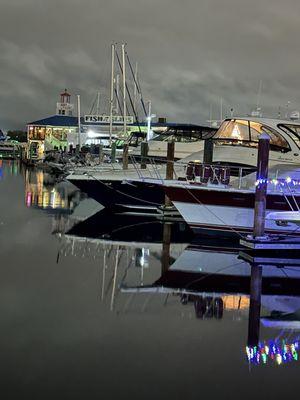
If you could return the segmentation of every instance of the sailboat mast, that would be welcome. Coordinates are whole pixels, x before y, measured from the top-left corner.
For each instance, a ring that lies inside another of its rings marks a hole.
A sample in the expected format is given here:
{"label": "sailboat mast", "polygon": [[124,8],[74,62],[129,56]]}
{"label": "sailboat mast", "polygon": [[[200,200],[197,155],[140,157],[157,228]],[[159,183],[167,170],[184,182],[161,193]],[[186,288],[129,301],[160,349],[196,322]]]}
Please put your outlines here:
{"label": "sailboat mast", "polygon": [[118,73],[116,76],[116,98],[117,96],[116,103],[116,112],[118,116],[119,114],[119,93],[120,77]]}
{"label": "sailboat mast", "polygon": [[80,152],[81,146],[81,110],[80,95],[77,95],[77,105],[78,121],[78,146]]}
{"label": "sailboat mast", "polygon": [[96,111],[96,115],[99,115],[100,113],[100,92],[98,92],[97,95],[97,100]]}
{"label": "sailboat mast", "polygon": [[126,78],[125,53],[125,44],[122,44],[122,61],[123,79],[123,119],[124,119],[123,123],[123,127],[124,135],[126,135],[127,129],[126,120],[127,116],[126,103]]}
{"label": "sailboat mast", "polygon": [[147,143],[151,138],[151,101],[149,101],[148,104],[148,109],[147,126]]}
{"label": "sailboat mast", "polygon": [[137,84],[138,68],[138,64],[137,61],[135,65],[134,80],[134,97],[133,102],[134,110],[136,110],[137,96]]}
{"label": "sailboat mast", "polygon": [[114,91],[114,67],[115,59],[114,61],[115,53],[115,46],[116,45],[112,44],[111,49],[111,82],[110,101],[110,122],[109,135],[110,147],[112,144],[112,126],[113,120],[112,122],[113,111]]}

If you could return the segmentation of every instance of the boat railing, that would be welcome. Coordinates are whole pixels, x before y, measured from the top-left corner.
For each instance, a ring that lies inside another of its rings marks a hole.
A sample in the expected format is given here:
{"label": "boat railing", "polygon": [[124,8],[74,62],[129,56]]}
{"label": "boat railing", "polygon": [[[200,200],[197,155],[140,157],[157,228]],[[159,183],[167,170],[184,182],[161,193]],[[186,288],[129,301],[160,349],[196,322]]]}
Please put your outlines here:
{"label": "boat railing", "polygon": [[137,174],[140,180],[141,179],[150,178],[154,179],[163,180],[163,176],[161,175],[161,171],[162,165],[157,163],[155,159],[152,157],[144,157],[142,161],[140,163],[134,155],[130,155],[129,158],[131,163]]}
{"label": "boat railing", "polygon": [[[202,163],[199,161],[189,161],[189,162],[173,161],[173,179],[190,183],[211,185],[218,185],[229,186],[233,185],[239,189],[247,188],[249,185],[249,180],[247,180],[247,176],[254,171],[254,167],[240,167],[228,165],[223,165]],[[140,179],[150,178],[162,181],[166,179],[166,163],[160,163],[156,158],[150,157],[144,157],[142,161],[134,156],[134,155],[129,156],[130,162],[135,170],[138,177]],[[255,182],[252,177],[253,186]],[[140,167],[142,163],[144,167]]]}

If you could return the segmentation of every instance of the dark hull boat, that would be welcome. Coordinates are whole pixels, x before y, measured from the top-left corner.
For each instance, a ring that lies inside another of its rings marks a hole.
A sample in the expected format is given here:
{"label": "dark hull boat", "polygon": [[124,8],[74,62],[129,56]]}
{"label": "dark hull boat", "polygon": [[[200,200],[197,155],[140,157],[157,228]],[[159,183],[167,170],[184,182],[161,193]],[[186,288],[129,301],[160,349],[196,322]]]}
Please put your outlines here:
{"label": "dark hull boat", "polygon": [[137,209],[141,212],[147,212],[155,210],[164,203],[165,195],[163,187],[150,182],[120,180],[82,179],[72,179],[72,175],[67,178],[68,180],[89,196],[107,208],[116,210],[125,209]]}
{"label": "dark hull boat", "polygon": [[[79,223],[70,229],[66,234],[67,236],[81,238],[99,240],[108,240],[123,243],[149,243],[154,244],[163,242],[164,229],[164,225],[161,221],[154,217],[148,216],[138,216],[122,214],[115,214],[106,209],[103,209],[89,218]],[[171,225],[170,241],[173,243],[189,243],[192,239],[193,235],[189,227],[182,221],[174,222],[168,225]]]}

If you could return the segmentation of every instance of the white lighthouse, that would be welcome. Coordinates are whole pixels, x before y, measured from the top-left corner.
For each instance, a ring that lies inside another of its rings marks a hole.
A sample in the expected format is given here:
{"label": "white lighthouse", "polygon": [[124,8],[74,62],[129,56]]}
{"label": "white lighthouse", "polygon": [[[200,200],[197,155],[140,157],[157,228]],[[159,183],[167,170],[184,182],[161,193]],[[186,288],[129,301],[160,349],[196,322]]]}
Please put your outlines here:
{"label": "white lighthouse", "polygon": [[71,104],[70,101],[71,96],[67,91],[67,89],[65,89],[65,90],[60,96],[60,102],[57,103],[56,108],[56,114],[58,115],[71,116],[73,115],[74,105],[75,104]]}

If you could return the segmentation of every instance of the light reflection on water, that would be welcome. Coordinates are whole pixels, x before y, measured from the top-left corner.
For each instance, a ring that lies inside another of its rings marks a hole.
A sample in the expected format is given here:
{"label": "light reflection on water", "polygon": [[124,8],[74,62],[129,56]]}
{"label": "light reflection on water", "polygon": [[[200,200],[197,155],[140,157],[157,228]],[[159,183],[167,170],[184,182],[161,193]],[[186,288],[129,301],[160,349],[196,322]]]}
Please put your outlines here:
{"label": "light reflection on water", "polygon": [[[13,358],[17,366],[25,362],[21,353],[32,348],[36,330],[42,332],[41,340],[46,352],[46,362],[53,368],[63,362],[82,384],[83,389],[92,384],[96,391],[100,390],[93,368],[100,370],[102,390],[119,398],[122,394],[114,387],[112,375],[127,385],[132,396],[137,398],[135,387],[144,399],[158,394],[143,371],[152,374],[167,397],[178,398],[185,394],[186,398],[196,398],[198,372],[211,386],[213,374],[218,373],[220,377],[219,384],[214,388],[204,385],[204,390],[211,394],[231,393],[230,375],[234,373],[241,387],[249,382],[249,364],[263,375],[266,382],[272,382],[274,393],[278,394],[281,389],[273,380],[277,373],[273,367],[293,366],[288,379],[296,378],[298,371],[298,357],[300,322],[300,267],[278,268],[268,264],[262,268],[261,311],[250,314],[256,321],[249,321],[251,265],[239,257],[239,249],[221,248],[219,243],[204,240],[194,243],[192,235],[183,222],[165,224],[151,217],[115,216],[90,204],[74,187],[61,182],[57,184],[53,178],[40,171],[22,169],[19,164],[1,162],[0,184],[1,196],[11,196],[11,203],[15,201],[14,191],[6,192],[6,185],[14,184],[16,189],[23,185],[24,193],[22,201],[26,224],[33,218],[38,220],[38,225],[44,233],[31,242],[28,232],[29,253],[21,247],[15,251],[23,251],[21,259],[9,252],[2,251],[2,260],[9,261],[17,275],[11,276],[11,268],[2,268],[1,312],[5,316],[1,325],[3,340],[9,348],[19,348]],[[24,322],[24,336],[20,336],[13,327],[18,318],[18,308],[10,309],[7,302],[11,288],[11,281],[18,289],[14,294],[14,307],[21,307],[17,300],[19,296],[28,307],[21,311],[30,322],[30,327]],[[10,231],[10,240],[0,224],[0,238],[6,246],[14,240],[14,233],[20,229],[20,224],[5,227]],[[69,389],[68,372],[59,369],[59,374],[67,375],[65,381],[53,371],[53,385],[59,381],[63,391]],[[16,369],[8,367],[4,373],[9,382],[16,380],[23,388],[24,382],[15,376]],[[34,358],[26,364],[34,376],[40,377]],[[22,273],[27,272],[28,289],[19,278],[22,258]],[[107,363],[99,364],[94,357],[95,351]],[[251,333],[259,337],[257,344],[251,345]],[[39,293],[33,303],[24,299],[31,298],[32,293]],[[110,359],[118,359],[122,368],[118,369]],[[43,305],[43,317],[39,312],[37,302]],[[64,355],[68,346],[72,346],[72,354]],[[50,323],[47,330],[41,330],[42,325]],[[61,315],[58,326],[53,322]],[[9,352],[2,356],[9,361]],[[178,368],[183,363],[190,368]],[[226,370],[230,359],[231,371]],[[23,178],[13,182],[14,176]],[[172,372],[176,368],[176,380]],[[78,367],[74,370],[75,359]],[[51,344],[54,337],[56,345]],[[48,355],[54,353],[54,359]]]}

